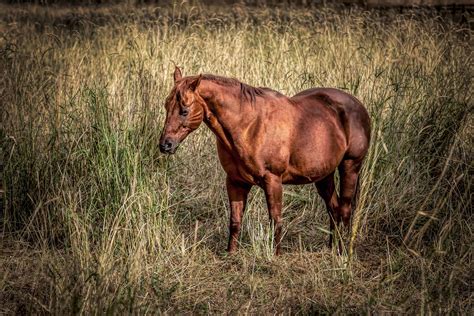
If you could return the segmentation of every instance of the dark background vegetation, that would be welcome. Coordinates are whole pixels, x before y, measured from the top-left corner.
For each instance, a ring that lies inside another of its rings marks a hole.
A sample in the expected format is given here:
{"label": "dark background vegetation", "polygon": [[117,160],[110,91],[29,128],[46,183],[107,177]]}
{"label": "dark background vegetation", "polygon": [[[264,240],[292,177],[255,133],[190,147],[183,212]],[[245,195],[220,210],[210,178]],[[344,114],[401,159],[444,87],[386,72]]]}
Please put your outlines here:
{"label": "dark background vegetation", "polygon": [[[201,1],[192,0],[187,2],[191,4],[201,3],[210,4],[231,4],[254,5],[276,5],[289,6],[293,5],[300,6],[329,5],[355,5],[369,7],[376,7],[403,6],[407,7],[414,6],[449,7],[453,6],[464,7],[469,6],[474,4],[472,0],[339,0],[285,0],[225,0],[219,1],[215,0]],[[122,3],[139,5],[144,4],[169,5],[174,2],[170,0],[86,0],[3,0],[2,2],[14,4],[27,3],[41,4],[45,5],[52,4],[115,4]]]}

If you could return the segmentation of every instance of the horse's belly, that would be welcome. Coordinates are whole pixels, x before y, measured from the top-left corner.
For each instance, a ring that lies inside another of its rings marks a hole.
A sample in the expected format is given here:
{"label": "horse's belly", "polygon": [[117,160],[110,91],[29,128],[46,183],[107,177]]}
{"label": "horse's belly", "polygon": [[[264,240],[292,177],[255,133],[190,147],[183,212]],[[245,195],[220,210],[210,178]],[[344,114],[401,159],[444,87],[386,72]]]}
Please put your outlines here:
{"label": "horse's belly", "polygon": [[336,166],[332,168],[318,169],[313,171],[305,172],[300,172],[297,170],[291,170],[291,169],[287,172],[283,174],[282,179],[283,184],[306,184],[320,181],[332,173],[338,167]]}
{"label": "horse's belly", "polygon": [[340,148],[331,148],[334,150],[323,152],[325,151],[317,151],[290,158],[290,163],[286,171],[282,176],[283,183],[292,184],[303,184],[315,182],[323,179],[335,171],[343,159],[345,151],[341,145]]}
{"label": "horse's belly", "polygon": [[332,117],[328,117],[327,120],[317,121],[317,119],[304,121],[299,125],[298,136],[292,144],[292,148],[287,169],[283,176],[283,182],[291,184],[301,184],[315,182],[321,180],[335,171],[341,162],[347,149],[347,142],[344,132],[336,122],[332,120]]}

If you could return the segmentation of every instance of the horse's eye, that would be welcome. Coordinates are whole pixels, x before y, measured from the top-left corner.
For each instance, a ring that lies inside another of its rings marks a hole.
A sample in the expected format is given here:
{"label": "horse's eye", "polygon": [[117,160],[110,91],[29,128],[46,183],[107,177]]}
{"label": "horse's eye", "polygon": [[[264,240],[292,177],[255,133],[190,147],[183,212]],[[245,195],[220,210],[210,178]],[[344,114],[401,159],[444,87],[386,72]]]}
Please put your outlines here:
{"label": "horse's eye", "polygon": [[182,109],[180,113],[181,116],[187,116],[189,112],[188,109]]}

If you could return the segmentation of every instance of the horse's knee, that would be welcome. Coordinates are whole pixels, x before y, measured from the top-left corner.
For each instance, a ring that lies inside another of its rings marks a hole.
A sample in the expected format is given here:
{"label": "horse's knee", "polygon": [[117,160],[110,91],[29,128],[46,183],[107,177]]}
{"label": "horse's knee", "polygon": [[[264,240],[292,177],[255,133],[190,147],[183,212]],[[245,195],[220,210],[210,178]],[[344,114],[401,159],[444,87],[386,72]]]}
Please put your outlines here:
{"label": "horse's knee", "polygon": [[229,228],[232,233],[238,233],[240,230],[241,226],[241,222],[235,221],[234,221],[230,223]]}
{"label": "horse's knee", "polygon": [[345,226],[348,226],[350,223],[350,221],[352,213],[351,205],[349,204],[350,205],[345,205],[340,208],[340,215],[343,222]]}
{"label": "horse's knee", "polygon": [[344,214],[342,217],[342,220],[345,226],[348,227],[350,223],[351,216],[350,211],[348,214]]}

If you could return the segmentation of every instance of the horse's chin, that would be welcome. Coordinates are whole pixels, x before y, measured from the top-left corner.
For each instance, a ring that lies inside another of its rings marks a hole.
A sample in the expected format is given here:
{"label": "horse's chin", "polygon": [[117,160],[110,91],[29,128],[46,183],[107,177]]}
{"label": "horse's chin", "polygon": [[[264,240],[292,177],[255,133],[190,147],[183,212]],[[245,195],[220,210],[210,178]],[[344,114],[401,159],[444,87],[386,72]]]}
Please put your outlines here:
{"label": "horse's chin", "polygon": [[175,153],[179,146],[179,143],[177,144],[167,152],[166,153],[170,155],[175,154]]}
{"label": "horse's chin", "polygon": [[160,152],[163,154],[170,155],[174,154],[179,146],[180,145],[176,145],[175,147],[168,150],[164,150],[160,148]]}

